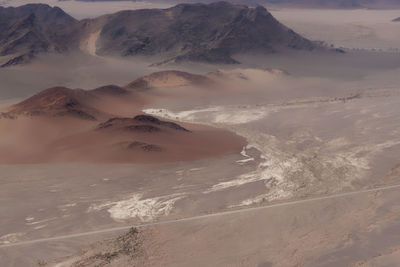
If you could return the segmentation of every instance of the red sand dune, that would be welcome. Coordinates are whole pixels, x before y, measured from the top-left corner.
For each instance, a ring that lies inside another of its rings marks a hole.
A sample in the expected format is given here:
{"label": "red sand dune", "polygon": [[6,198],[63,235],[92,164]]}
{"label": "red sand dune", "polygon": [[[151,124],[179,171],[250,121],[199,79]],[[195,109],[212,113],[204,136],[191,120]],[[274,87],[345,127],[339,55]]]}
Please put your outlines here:
{"label": "red sand dune", "polygon": [[[91,90],[73,89],[58,87],[47,89],[21,102],[10,107],[0,120],[0,131],[4,132],[3,138],[0,142],[0,163],[45,162],[160,162],[190,160],[216,156],[231,153],[239,152],[245,143],[242,138],[232,133],[207,126],[186,124],[182,125],[169,121],[160,120],[152,116],[142,115],[140,111],[144,104],[149,103],[154,96],[148,96],[145,91],[137,92],[138,87],[132,86],[135,82],[124,88],[113,85],[104,86]],[[146,76],[142,80],[150,80],[149,88],[170,87],[176,87],[190,85],[204,85],[211,80],[203,76],[180,72],[171,71],[157,73]]]}

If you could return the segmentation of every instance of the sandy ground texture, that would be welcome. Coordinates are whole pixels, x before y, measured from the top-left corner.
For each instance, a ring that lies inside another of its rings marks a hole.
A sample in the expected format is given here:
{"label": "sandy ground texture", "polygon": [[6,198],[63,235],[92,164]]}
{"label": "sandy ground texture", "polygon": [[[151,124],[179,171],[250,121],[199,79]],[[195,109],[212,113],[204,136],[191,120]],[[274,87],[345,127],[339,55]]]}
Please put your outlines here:
{"label": "sandy ground texture", "polygon": [[[58,164],[0,165],[0,263],[5,266],[70,266],[77,262],[85,263],[89,266],[106,263],[112,266],[142,265],[157,266],[397,266],[399,261],[398,189],[394,188],[330,198],[321,197],[399,184],[400,116],[399,57],[397,53],[366,51],[341,55],[308,57],[303,55],[244,58],[245,64],[224,69],[233,81],[223,88],[182,95],[182,90],[168,88],[168,98],[164,87],[152,91],[155,101],[142,108],[144,112],[183,123],[205,124],[231,131],[246,139],[248,144],[236,153],[193,161],[151,164]],[[249,208],[313,198],[313,201],[276,206],[267,209],[205,217],[138,228],[139,233],[129,234],[130,226]],[[114,231],[34,243],[23,242],[109,229],[124,227]],[[198,73],[213,71],[218,67],[200,66],[191,71]],[[73,80],[73,72],[68,72],[68,83],[77,84],[79,79]],[[99,81],[94,78],[81,81],[92,84]],[[93,73],[109,72],[92,67]],[[125,251],[135,251],[130,259]],[[20,94],[37,90],[31,87]],[[127,71],[121,74],[126,80],[129,75]],[[10,73],[18,74],[14,68]],[[17,83],[11,79],[9,85]]]}
{"label": "sandy ground texture", "polygon": [[[218,266],[396,266],[398,262],[398,220],[394,219],[400,207],[394,203],[398,198],[397,191],[386,191],[377,193],[348,197],[341,199],[320,201],[288,207],[204,219],[191,222],[186,222],[152,227],[141,231],[147,238],[142,245],[143,250],[155,252],[152,256],[147,256],[144,266],[185,266],[189,264],[195,266],[213,265]],[[125,260],[124,264],[112,266],[122,266],[130,261]]]}
{"label": "sandy ground texture", "polygon": [[[7,214],[1,228],[3,232],[1,236],[3,245],[49,237],[145,223],[161,220],[182,218],[274,203],[329,195],[398,183],[398,155],[400,147],[398,117],[399,91],[395,88],[370,88],[353,92],[337,90],[335,96],[321,92],[318,97],[295,98],[288,101],[276,96],[276,100],[249,99],[241,104],[226,104],[212,93],[207,105],[190,103],[191,109],[184,109],[181,99],[165,99],[149,105],[143,112],[183,122],[200,123],[231,130],[246,139],[248,143],[240,153],[198,161],[153,165],[23,165],[2,165],[2,214]],[[274,208],[270,211],[238,214],[215,218],[151,227],[143,230],[144,239],[143,244],[149,266],[184,266],[188,264],[228,266],[233,263],[242,266],[256,266],[263,264],[282,266],[337,266],[339,259],[344,264],[390,260],[397,243],[396,235],[389,234],[391,239],[379,248],[380,253],[370,254],[369,242],[379,242],[371,227],[392,227],[395,221],[396,200],[391,198],[385,202],[386,195],[396,197],[396,189],[384,191],[287,207]],[[15,261],[31,263],[38,259],[52,263],[56,257],[63,257],[79,249],[76,244],[49,251],[45,243],[35,244],[37,252],[24,256],[18,252],[25,246],[3,248],[4,257],[10,265]],[[247,92],[258,93],[257,87],[249,87]],[[190,253],[178,253],[187,247]],[[384,230],[375,230],[387,237]],[[14,202],[23,196],[24,202]],[[381,254],[386,256],[371,258]],[[360,254],[353,255],[352,250]]]}

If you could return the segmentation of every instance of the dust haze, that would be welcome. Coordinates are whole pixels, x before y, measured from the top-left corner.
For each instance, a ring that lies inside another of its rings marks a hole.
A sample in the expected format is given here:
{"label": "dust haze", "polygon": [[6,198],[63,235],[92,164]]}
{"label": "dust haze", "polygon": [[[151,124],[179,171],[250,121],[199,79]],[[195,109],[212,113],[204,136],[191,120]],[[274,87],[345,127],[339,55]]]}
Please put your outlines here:
{"label": "dust haze", "polygon": [[398,51],[400,43],[400,31],[398,23],[391,21],[399,16],[399,9],[379,10],[362,9],[348,10],[333,10],[329,9],[316,11],[312,9],[274,9],[270,11],[274,16],[287,25],[304,36],[313,40],[318,40],[323,41],[330,45],[332,44],[337,47],[343,47],[356,50],[365,49],[369,50]]}
{"label": "dust haze", "polygon": [[1,6],[19,6],[31,3],[40,3],[47,4],[51,6],[57,6],[61,8],[66,12],[72,16],[77,19],[81,19],[97,17],[106,14],[114,13],[123,10],[145,9],[148,8],[165,8],[169,7],[173,5],[172,3],[154,3],[150,2],[122,1],[103,1],[95,2],[75,1],[73,0],[69,1],[47,0],[2,0],[0,3]]}
{"label": "dust haze", "polygon": [[[276,9],[271,11],[279,20],[310,39],[323,41],[343,49],[345,53],[331,51],[327,53],[297,52],[270,55],[242,54],[233,56],[242,64],[220,65],[189,63],[152,65],[153,59],[136,57],[120,58],[104,58],[83,52],[67,55],[42,55],[32,64],[0,69],[0,108],[5,112],[14,104],[47,88],[58,86],[88,90],[105,85],[114,84],[123,87],[148,74],[168,70],[177,70],[199,75],[213,82],[207,85],[187,84],[185,79],[174,74],[155,77],[157,86],[132,90],[133,97],[107,101],[95,107],[106,115],[97,121],[46,118],[22,117],[15,120],[0,118],[1,146],[4,150],[0,154],[1,201],[0,213],[5,215],[0,224],[0,258],[6,266],[23,266],[46,262],[50,266],[93,265],[108,255],[115,255],[121,265],[136,264],[143,266],[295,266],[395,266],[399,261],[398,219],[399,197],[394,189],[342,197],[341,193],[397,185],[400,177],[400,128],[399,124],[400,84],[400,25],[390,21],[400,15],[399,10],[332,10]],[[106,128],[104,135],[96,129],[110,117],[130,119],[139,114],[154,117],[166,122],[172,122],[190,130],[191,134],[168,129],[149,137],[148,132],[133,135],[142,143],[165,145],[164,155],[140,151],[133,155],[116,153],[118,160],[104,160],[102,153],[114,154],[107,142],[114,141],[123,146],[132,135]],[[86,232],[224,212],[300,200],[297,204],[233,214],[228,214],[139,228],[139,234],[111,232],[13,247],[12,243]],[[90,17],[120,9],[153,5],[148,3],[75,3],[66,1],[56,3],[77,18]],[[36,154],[49,144],[57,143],[57,149],[69,148],[58,158],[46,150]],[[139,251],[135,257],[128,257],[118,246]],[[32,154],[42,156],[29,161],[20,159],[32,159]],[[316,201],[300,202],[314,197]],[[338,195],[329,199],[319,198]]]}

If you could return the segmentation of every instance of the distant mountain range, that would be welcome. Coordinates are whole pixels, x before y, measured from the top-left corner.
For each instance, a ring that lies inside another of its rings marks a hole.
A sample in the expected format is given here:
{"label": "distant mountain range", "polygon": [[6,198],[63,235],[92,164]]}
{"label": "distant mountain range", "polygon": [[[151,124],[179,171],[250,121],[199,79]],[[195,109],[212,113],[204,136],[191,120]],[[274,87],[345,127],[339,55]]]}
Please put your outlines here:
{"label": "distant mountain range", "polygon": [[[272,5],[281,6],[293,7],[308,8],[340,8],[344,9],[353,8],[387,8],[400,7],[400,0],[230,0],[229,2],[238,4],[253,5],[259,4],[268,6]],[[75,1],[90,2],[122,1],[122,0],[77,0]],[[207,3],[214,2],[211,0],[185,0],[185,2],[189,2],[196,3],[200,2],[203,3]],[[176,1],[163,0],[162,2],[172,2],[176,3]],[[125,0],[130,1],[132,0]]]}
{"label": "distant mountain range", "polygon": [[305,50],[314,50],[321,46],[301,36],[279,22],[263,7],[259,6],[252,8],[242,5],[236,5],[226,2],[218,2],[209,4],[180,4],[167,9],[149,9],[124,11],[91,19],[77,21],[57,7],[52,8],[42,4],[31,4],[19,7],[0,8],[0,56],[9,57],[6,63],[2,63],[3,67],[26,62],[39,53],[52,52],[60,53],[81,49],[93,54],[104,56],[153,56],[160,62],[197,61],[211,63],[238,63],[232,56],[239,53],[273,53],[288,49]]}
{"label": "distant mountain range", "polygon": [[399,17],[395,19],[392,20],[395,22],[400,22],[400,17]]}
{"label": "distant mountain range", "polygon": [[11,56],[4,66],[12,65],[24,62],[30,59],[36,54],[42,52],[63,52],[69,49],[71,44],[71,25],[75,24],[76,20],[57,7],[51,8],[50,6],[42,4],[29,4],[16,8],[10,7],[8,8],[0,7],[0,56]]}

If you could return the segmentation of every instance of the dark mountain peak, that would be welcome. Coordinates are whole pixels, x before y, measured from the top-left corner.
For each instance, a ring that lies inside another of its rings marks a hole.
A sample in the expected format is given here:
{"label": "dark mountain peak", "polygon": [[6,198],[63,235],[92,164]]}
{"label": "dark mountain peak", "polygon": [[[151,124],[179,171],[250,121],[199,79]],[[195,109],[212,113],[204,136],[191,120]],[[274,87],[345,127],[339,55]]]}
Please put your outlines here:
{"label": "dark mountain peak", "polygon": [[395,19],[393,19],[393,22],[400,22],[400,17],[399,17]]}
{"label": "dark mountain peak", "polygon": [[138,115],[134,117],[133,120],[142,123],[149,123],[155,125],[164,126],[171,129],[178,130],[182,131],[189,132],[189,131],[176,123],[167,121],[163,121],[156,118],[152,116],[148,115]]}
{"label": "dark mountain peak", "polygon": [[53,8],[47,4],[41,3],[28,3],[30,4],[23,5],[19,7],[15,7],[15,9],[27,10],[31,11],[42,10],[50,10]]}
{"label": "dark mountain peak", "polygon": [[267,18],[270,20],[275,20],[275,19],[272,15],[265,7],[258,5],[253,9],[249,9],[248,15],[256,20],[257,18],[262,17]]}
{"label": "dark mountain peak", "polygon": [[68,50],[71,46],[71,42],[75,39],[71,31],[76,22],[76,20],[67,14],[61,9],[57,7],[51,7],[45,4],[29,4],[18,7],[14,7],[0,8],[0,55],[9,55],[13,57],[0,67],[4,67],[29,62],[37,53],[52,52],[62,52]]}
{"label": "dark mountain peak", "polygon": [[34,14],[40,21],[53,24],[54,23],[58,24],[62,23],[62,24],[76,21],[75,19],[66,13],[59,7],[52,7],[46,4],[27,4],[17,7],[11,7],[3,8],[5,7],[0,8],[0,14],[4,17],[15,18],[19,18],[27,16]]}
{"label": "dark mountain peak", "polygon": [[201,10],[205,10],[209,11],[210,10],[214,10],[218,11],[222,9],[227,9],[227,8],[231,9],[233,7],[240,9],[243,8],[248,8],[247,6],[243,5],[233,4],[227,1],[216,1],[218,2],[213,2],[208,4],[206,3],[182,3],[170,8],[171,9],[181,10],[181,12],[197,12]]}
{"label": "dark mountain peak", "polygon": [[[123,11],[93,19],[78,22],[59,8],[41,4],[29,4],[21,7],[0,9],[0,55],[13,55],[13,59],[2,66],[9,66],[32,58],[35,54],[45,52],[62,52],[73,49],[82,49],[81,44],[90,39],[96,31],[101,33],[96,41],[96,54],[106,56],[156,56],[160,59],[161,63],[191,61],[232,64],[238,63],[234,58],[235,54],[250,53],[267,53],[283,51],[285,49],[312,50],[321,46],[304,38],[280,23],[263,6],[251,7],[224,2],[217,2],[208,4],[181,4],[165,9],[148,9]],[[28,36],[27,29],[31,29]]]}
{"label": "dark mountain peak", "polygon": [[[48,11],[52,8],[49,5],[41,3],[33,4],[35,3],[29,3],[31,4],[26,4],[21,6],[15,7],[4,7],[0,6],[0,12],[6,12],[10,14],[10,15],[15,15],[15,14],[16,13],[23,14],[34,13],[40,10],[41,11]],[[14,14],[12,14],[10,13],[14,13]]]}
{"label": "dark mountain peak", "polygon": [[138,115],[133,118],[129,118],[115,117],[111,118],[104,122],[99,124],[96,129],[101,130],[107,129],[107,131],[114,130],[122,130],[132,132],[142,132],[151,133],[160,132],[164,130],[169,129],[180,131],[189,132],[188,130],[177,124],[172,122],[160,120],[152,116],[146,115]]}
{"label": "dark mountain peak", "polygon": [[231,57],[237,53],[260,52],[267,53],[281,50],[283,48],[311,50],[319,46],[295,33],[278,22],[265,8],[260,6],[253,8],[242,5],[237,5],[227,2],[217,2],[209,4],[181,4],[167,9],[135,10],[127,12],[121,12],[111,15],[106,19],[102,18],[104,23],[99,40],[97,53],[101,55],[110,55],[114,54],[123,56],[146,55],[156,55],[165,58],[162,62],[199,61],[210,63],[238,63]]}
{"label": "dark mountain peak", "polygon": [[36,16],[34,13],[30,13],[29,15],[23,18],[22,19],[20,23],[19,24],[20,27],[26,27],[33,26],[35,22]]}

